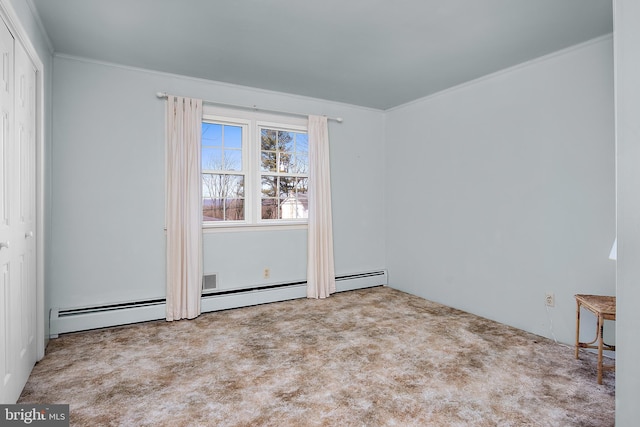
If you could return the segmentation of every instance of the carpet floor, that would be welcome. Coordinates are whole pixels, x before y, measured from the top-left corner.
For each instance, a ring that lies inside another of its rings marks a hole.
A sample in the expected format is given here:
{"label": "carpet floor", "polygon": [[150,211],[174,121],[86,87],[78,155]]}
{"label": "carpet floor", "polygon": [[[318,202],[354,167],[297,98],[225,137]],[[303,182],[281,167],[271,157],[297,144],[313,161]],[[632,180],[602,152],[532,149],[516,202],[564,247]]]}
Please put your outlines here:
{"label": "carpet floor", "polygon": [[583,353],[580,360],[574,359],[572,347],[386,287],[379,287],[336,294],[325,300],[302,299],[204,314],[191,321],[168,322],[160,321],[63,335],[50,341],[45,357],[36,365],[18,403],[69,403],[72,426],[481,426],[613,426],[615,406],[614,372],[605,372],[602,386],[596,383],[595,355]]}

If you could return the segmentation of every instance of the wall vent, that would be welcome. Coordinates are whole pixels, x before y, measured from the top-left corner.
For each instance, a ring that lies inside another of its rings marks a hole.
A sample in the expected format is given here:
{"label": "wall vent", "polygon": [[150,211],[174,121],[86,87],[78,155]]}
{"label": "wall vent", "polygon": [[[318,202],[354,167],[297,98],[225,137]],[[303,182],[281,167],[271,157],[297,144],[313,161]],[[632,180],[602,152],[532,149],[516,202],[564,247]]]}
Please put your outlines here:
{"label": "wall vent", "polygon": [[212,273],[214,274],[207,274],[203,275],[202,286],[202,294],[206,294],[211,293],[217,291],[218,287],[217,286],[217,273]]}

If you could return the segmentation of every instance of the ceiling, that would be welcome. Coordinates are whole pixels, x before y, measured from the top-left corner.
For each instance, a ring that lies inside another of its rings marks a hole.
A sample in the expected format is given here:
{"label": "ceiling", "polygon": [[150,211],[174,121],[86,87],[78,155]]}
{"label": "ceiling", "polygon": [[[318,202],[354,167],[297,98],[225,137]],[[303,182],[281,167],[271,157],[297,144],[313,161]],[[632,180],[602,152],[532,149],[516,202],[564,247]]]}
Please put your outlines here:
{"label": "ceiling", "polygon": [[502,69],[612,32],[612,0],[210,0],[30,0],[35,6],[56,53],[77,56],[131,66],[348,103],[380,109],[387,109]]}

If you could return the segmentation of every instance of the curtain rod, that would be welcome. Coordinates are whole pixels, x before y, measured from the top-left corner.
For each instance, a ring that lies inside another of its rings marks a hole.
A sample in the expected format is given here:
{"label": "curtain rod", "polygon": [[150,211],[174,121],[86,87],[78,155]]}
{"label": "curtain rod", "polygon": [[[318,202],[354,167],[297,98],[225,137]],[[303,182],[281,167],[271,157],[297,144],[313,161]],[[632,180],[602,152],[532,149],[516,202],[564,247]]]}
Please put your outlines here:
{"label": "curtain rod", "polygon": [[[251,110],[267,112],[283,114],[294,116],[308,117],[308,114],[269,109],[260,108],[255,105],[251,106],[252,107],[219,102],[203,100],[203,103],[224,106],[244,109]],[[169,95],[165,92],[157,92],[156,96],[161,99],[166,99]],[[339,123],[343,122],[343,117],[327,117],[328,120],[333,120]]]}

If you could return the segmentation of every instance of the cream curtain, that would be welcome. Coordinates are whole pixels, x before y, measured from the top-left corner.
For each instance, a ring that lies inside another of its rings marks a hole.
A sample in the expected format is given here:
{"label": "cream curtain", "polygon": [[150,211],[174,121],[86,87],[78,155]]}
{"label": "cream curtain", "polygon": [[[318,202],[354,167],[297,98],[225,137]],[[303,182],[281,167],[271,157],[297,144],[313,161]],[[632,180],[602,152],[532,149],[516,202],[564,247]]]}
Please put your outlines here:
{"label": "cream curtain", "polygon": [[309,203],[308,226],[307,298],[325,298],[336,291],[333,246],[333,242],[329,148],[327,118],[323,116],[310,116],[308,120],[309,154],[309,186],[308,191]]}
{"label": "cream curtain", "polygon": [[202,100],[172,96],[168,96],[166,107],[166,224],[167,231],[166,248],[167,287],[166,292],[166,321],[196,318],[201,312],[200,302],[201,296],[202,264],[202,230],[201,149]]}

